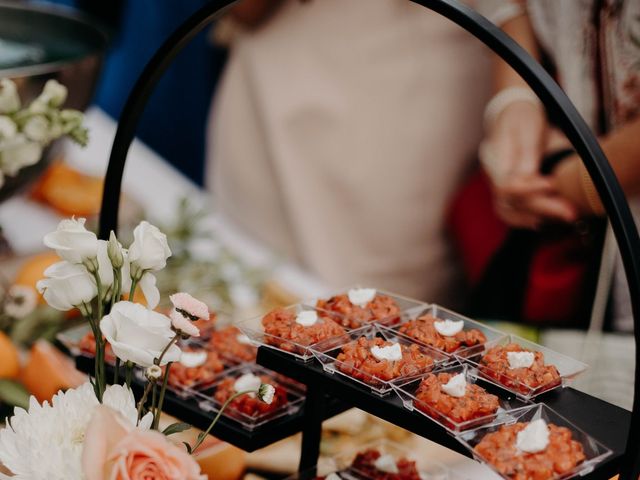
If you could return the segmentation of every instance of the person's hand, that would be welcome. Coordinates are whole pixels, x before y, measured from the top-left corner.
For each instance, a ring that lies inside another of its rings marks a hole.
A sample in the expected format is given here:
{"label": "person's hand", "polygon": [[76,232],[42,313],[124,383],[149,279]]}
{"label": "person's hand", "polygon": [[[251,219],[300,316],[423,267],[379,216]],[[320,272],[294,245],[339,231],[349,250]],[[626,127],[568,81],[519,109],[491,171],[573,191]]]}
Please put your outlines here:
{"label": "person's hand", "polygon": [[540,163],[547,146],[548,135],[546,118],[540,106],[528,101],[518,101],[510,104],[496,117],[490,126],[490,131],[481,148],[481,156],[482,162],[492,182],[496,203],[496,212],[503,221],[515,228],[536,228],[546,221],[562,221],[569,222],[575,220],[577,214],[571,203],[560,196],[553,181],[539,174]]}

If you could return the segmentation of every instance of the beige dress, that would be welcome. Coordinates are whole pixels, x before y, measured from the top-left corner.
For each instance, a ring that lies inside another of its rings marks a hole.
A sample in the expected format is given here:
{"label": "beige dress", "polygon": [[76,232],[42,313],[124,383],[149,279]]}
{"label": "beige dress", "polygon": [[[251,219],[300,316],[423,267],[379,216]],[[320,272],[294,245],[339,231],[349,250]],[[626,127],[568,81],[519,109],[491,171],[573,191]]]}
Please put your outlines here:
{"label": "beige dress", "polygon": [[244,229],[279,252],[294,259],[334,287],[361,283],[448,304],[460,297],[458,269],[445,233],[444,219],[448,201],[474,157],[481,134],[481,111],[489,95],[489,56],[479,42],[445,19],[405,0],[314,0],[304,3],[289,0],[269,23],[255,33],[240,36],[233,44],[230,59],[212,109],[209,128],[208,181],[218,207]]}

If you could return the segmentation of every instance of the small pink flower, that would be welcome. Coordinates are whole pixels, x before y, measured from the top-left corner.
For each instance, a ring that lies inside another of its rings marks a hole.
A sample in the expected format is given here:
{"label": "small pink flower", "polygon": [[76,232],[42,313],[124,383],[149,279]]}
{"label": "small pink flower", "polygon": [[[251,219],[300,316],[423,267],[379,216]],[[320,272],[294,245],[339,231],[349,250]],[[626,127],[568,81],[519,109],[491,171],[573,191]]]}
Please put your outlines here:
{"label": "small pink flower", "polygon": [[181,313],[174,308],[170,313],[169,317],[170,317],[173,328],[187,335],[194,337],[200,337],[200,332],[197,326],[190,320]]}
{"label": "small pink flower", "polygon": [[209,310],[206,304],[198,300],[189,294],[187,293],[181,292],[170,296],[170,300],[177,311],[183,314],[183,316],[188,317],[193,321],[200,320],[209,320],[210,316]]}
{"label": "small pink flower", "polygon": [[96,407],[85,434],[85,440],[82,455],[82,467],[86,480],[145,480],[149,479],[162,480],[206,480],[195,460],[181,447],[173,443],[162,434],[153,430],[143,430],[133,426],[119,414],[108,407],[101,405]]}

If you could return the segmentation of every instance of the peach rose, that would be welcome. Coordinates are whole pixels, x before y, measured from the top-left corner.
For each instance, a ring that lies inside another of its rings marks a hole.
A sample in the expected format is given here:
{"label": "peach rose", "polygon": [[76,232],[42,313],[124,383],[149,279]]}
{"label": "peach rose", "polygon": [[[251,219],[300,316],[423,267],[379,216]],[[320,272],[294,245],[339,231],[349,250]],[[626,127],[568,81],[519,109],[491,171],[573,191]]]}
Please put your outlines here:
{"label": "peach rose", "polygon": [[134,427],[118,413],[106,406],[102,405],[95,408],[92,418],[87,428],[82,456],[82,467],[86,480],[206,480],[206,476],[201,473],[199,465],[184,449],[172,443],[162,434],[153,430],[144,430]]}

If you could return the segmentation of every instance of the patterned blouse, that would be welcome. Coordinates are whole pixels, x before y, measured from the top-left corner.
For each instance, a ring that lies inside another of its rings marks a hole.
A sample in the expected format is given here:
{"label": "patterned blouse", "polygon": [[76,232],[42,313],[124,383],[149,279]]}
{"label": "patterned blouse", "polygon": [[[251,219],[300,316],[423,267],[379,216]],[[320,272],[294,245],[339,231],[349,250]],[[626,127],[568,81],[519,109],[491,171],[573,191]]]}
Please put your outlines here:
{"label": "patterned blouse", "polygon": [[[539,43],[554,65],[558,82],[594,131],[600,134],[616,129],[640,115],[640,0],[477,0],[477,10],[499,26],[526,10]],[[616,255],[612,281],[612,308],[614,329],[629,332],[633,330],[633,318],[625,274],[620,256]],[[640,227],[640,197],[628,199],[636,224]]]}
{"label": "patterned blouse", "polygon": [[477,0],[477,10],[496,23],[502,24],[520,13],[519,5],[526,9],[539,43],[556,68],[556,78],[591,127],[599,133],[616,129],[640,114],[640,0]]}

